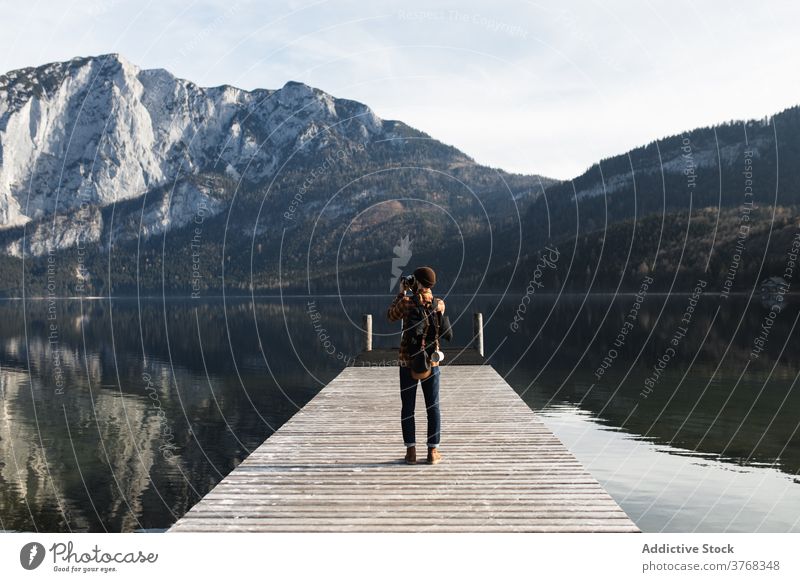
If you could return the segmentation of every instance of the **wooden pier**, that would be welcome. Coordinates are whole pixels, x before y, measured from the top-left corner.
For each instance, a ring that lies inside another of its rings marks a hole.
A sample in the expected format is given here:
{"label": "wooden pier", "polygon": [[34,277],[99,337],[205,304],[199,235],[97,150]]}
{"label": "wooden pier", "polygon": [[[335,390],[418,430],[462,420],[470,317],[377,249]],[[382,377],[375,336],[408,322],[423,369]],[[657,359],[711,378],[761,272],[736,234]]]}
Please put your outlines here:
{"label": "wooden pier", "polygon": [[462,360],[442,367],[440,389],[442,462],[433,466],[425,463],[426,414],[422,391],[418,389],[416,409],[418,464],[406,466],[400,426],[399,372],[396,366],[382,365],[378,354],[364,354],[355,365],[346,368],[168,530],[172,532],[636,532],[640,531],[613,499],[481,355],[469,352]]}

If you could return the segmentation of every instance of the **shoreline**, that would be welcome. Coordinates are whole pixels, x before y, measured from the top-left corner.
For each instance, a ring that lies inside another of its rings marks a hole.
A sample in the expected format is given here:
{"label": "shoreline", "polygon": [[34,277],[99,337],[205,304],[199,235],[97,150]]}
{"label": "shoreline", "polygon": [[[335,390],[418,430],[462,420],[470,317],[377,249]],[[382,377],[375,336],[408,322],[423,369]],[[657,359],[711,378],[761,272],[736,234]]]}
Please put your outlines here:
{"label": "shoreline", "polygon": [[[216,299],[270,299],[293,298],[307,298],[312,297],[319,298],[360,297],[391,298],[394,294],[368,293],[363,294],[335,293],[301,294],[292,293],[285,294],[219,294],[196,297],[189,295],[175,295],[171,294],[157,295],[125,295],[103,296],[56,296],[0,297],[0,301],[44,301],[48,300],[93,301],[105,300],[166,299],[183,299],[193,302]],[[558,293],[537,293],[537,296],[551,297],[576,296],[634,296],[638,293],[633,291],[619,292],[572,292]],[[443,296],[458,297],[504,297],[515,296],[510,293],[450,293]],[[734,292],[724,293],[716,291],[704,293],[706,295],[717,296],[758,297],[759,293],[754,290],[752,293],[744,292]],[[653,292],[647,295],[666,296],[677,296],[692,295],[692,291]],[[787,297],[800,297],[800,292],[788,292]]]}

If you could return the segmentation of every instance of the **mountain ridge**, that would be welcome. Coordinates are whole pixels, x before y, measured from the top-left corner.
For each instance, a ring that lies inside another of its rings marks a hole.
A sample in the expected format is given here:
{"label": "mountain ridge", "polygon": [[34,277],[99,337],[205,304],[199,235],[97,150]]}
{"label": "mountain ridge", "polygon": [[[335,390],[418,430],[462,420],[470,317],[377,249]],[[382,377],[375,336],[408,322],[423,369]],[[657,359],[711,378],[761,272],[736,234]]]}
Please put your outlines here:
{"label": "mountain ridge", "polygon": [[[259,148],[257,139],[267,137],[273,145],[285,148],[290,140],[302,142],[309,127],[300,119],[311,107],[316,120],[339,119],[338,106],[358,120],[348,138],[366,138],[382,129],[382,123],[366,105],[344,100],[337,102],[330,96],[298,82],[287,83],[282,89],[245,91],[227,87],[205,88],[176,77],[164,69],[140,69],[115,53],[12,71],[0,77],[0,135],[4,137],[0,183],[0,226],[16,226],[55,211],[74,207],[74,198],[60,199],[49,208],[41,199],[55,181],[60,189],[76,192],[94,204],[106,204],[120,196],[124,199],[137,197],[177,176],[183,163],[187,175],[206,169],[215,153],[225,172],[239,178],[243,169],[235,165],[248,155],[247,169],[253,182],[264,178],[279,162],[268,148]],[[63,156],[61,167],[50,158]],[[91,166],[91,176],[86,177],[87,166]],[[292,110],[301,112],[296,118],[291,115]],[[22,197],[27,192],[23,210]]]}
{"label": "mountain ridge", "polygon": [[[90,96],[89,127],[77,141],[46,140],[88,123],[61,99],[66,122],[41,103],[33,108],[16,94],[0,103],[0,195],[9,187],[8,170],[26,167],[7,163],[6,146],[11,108],[30,107],[38,112],[23,123],[38,151],[51,147],[22,196],[33,215],[0,229],[0,270],[6,295],[18,294],[22,279],[32,290],[48,288],[47,254],[57,254],[59,267],[53,284],[68,296],[77,288],[96,295],[153,292],[188,295],[289,290],[300,292],[386,292],[398,243],[412,241],[408,264],[432,264],[454,292],[491,291],[526,287],[546,245],[558,247],[564,260],[543,275],[550,292],[636,290],[643,275],[658,271],[652,290],[674,290],[704,276],[718,286],[734,263],[738,273],[731,290],[746,290],[778,271],[794,229],[800,228],[800,108],[794,106],[769,117],[687,130],[601,160],[567,182],[509,173],[477,164],[470,156],[396,120],[381,120],[365,104],[335,97],[298,81],[287,81],[281,89],[244,91],[229,85],[201,88],[162,69],[139,69],[115,55],[109,75],[97,76],[103,89]],[[101,57],[88,57],[10,75],[31,100],[53,86],[85,87],[91,66]],[[752,238],[740,245],[734,235],[743,216],[745,166],[753,182]],[[53,172],[67,167],[67,180],[57,181],[55,192],[75,197],[60,205],[53,200]],[[0,97],[9,94],[9,76],[0,76]],[[109,147],[98,124],[116,131]],[[136,178],[142,181],[140,189],[118,193]],[[142,107],[154,116],[151,124],[142,115]],[[687,248],[669,238],[680,235]],[[30,193],[41,195],[31,207]],[[32,80],[36,70],[44,80]]]}
{"label": "mountain ridge", "polygon": [[[282,88],[245,90],[228,85],[204,88],[161,69],[140,69],[116,52],[15,70],[0,76],[0,251],[4,251],[2,271],[22,268],[15,262],[27,257],[35,267],[49,253],[60,254],[60,281],[65,293],[76,281],[73,273],[87,271],[88,287],[96,293],[111,286],[111,274],[103,274],[103,257],[115,252],[121,257],[144,254],[148,263],[164,265],[155,253],[174,244],[174,253],[183,254],[194,222],[202,217],[205,265],[223,268],[230,248],[238,258],[253,247],[266,249],[253,285],[274,285],[278,247],[288,251],[292,269],[301,272],[306,242],[299,237],[320,234],[323,247],[316,262],[321,269],[331,263],[326,244],[347,233],[341,217],[364,217],[354,232],[370,232],[371,240],[353,239],[354,248],[342,254],[356,263],[341,267],[346,271],[391,255],[393,242],[383,234],[394,227],[411,232],[424,223],[433,233],[426,245],[451,235],[481,236],[518,216],[553,180],[538,175],[526,176],[481,166],[465,153],[399,121],[380,119],[366,104],[339,98],[297,81],[287,81]],[[116,278],[126,290],[139,289],[121,258],[123,273]],[[77,245],[88,246],[79,269],[75,249]],[[184,273],[171,277],[185,291],[187,281]],[[291,220],[285,218],[294,205],[303,210]],[[216,285],[218,274],[205,276],[205,285]],[[43,284],[33,269],[30,274],[34,286]],[[290,234],[287,245],[281,247],[281,232]]]}

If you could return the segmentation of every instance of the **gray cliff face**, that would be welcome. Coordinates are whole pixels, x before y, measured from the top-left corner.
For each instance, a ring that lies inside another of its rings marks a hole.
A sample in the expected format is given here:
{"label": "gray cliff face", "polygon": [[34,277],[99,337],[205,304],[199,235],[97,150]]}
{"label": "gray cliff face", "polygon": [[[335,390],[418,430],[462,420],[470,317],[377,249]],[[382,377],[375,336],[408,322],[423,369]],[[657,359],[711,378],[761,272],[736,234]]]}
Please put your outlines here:
{"label": "gray cliff face", "polygon": [[[85,220],[58,221],[58,216],[71,216],[82,208],[101,207],[140,197],[158,188],[170,188],[172,200],[149,210],[142,227],[151,234],[185,224],[198,204],[204,203],[211,214],[223,210],[218,196],[191,178],[207,173],[225,176],[238,183],[257,183],[271,176],[290,155],[317,135],[309,151],[328,146],[332,140],[362,143],[387,134],[383,123],[367,106],[334,97],[300,83],[289,82],[282,89],[245,91],[231,86],[204,88],[160,70],[141,70],[115,53],[13,71],[0,76],[0,230],[39,221],[28,235],[34,239],[25,243],[28,251],[38,256],[44,251],[40,231],[57,226],[61,234],[51,242],[57,248],[73,243],[80,236],[92,241],[99,229]],[[8,254],[20,255],[23,243],[18,241],[4,248]],[[318,135],[321,130],[330,128],[324,137]]]}

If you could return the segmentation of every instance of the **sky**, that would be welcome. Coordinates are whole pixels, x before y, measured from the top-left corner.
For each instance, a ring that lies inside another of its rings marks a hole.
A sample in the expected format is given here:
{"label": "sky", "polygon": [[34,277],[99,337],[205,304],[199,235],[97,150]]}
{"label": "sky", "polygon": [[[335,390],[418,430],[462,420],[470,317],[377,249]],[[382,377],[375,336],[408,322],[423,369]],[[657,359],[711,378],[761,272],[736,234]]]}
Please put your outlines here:
{"label": "sky", "polygon": [[576,1],[462,0],[458,1],[240,0],[60,0],[0,1],[3,33],[0,37],[0,72],[83,56],[117,52],[141,68],[162,68],[205,87],[228,84],[244,88],[279,88],[289,80],[301,81],[337,96],[367,103],[383,119],[398,119],[464,151],[480,163],[509,171],[567,179],[577,176],[595,162],[660,138],[697,127],[738,119],[761,118],[800,103],[800,36],[796,32],[800,2],[704,1]]}

